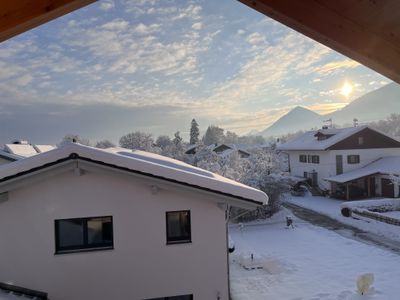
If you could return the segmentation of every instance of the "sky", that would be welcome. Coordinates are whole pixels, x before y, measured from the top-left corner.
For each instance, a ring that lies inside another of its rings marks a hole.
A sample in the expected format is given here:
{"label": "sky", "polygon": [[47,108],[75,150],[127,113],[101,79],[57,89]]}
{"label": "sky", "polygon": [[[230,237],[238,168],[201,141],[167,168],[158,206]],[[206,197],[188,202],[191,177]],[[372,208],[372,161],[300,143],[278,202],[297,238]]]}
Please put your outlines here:
{"label": "sky", "polygon": [[58,143],[65,134],[76,134],[94,141],[108,138],[116,143],[123,134],[138,130],[158,135],[170,135],[179,130],[186,140],[192,118],[198,121],[202,133],[211,124],[242,134],[265,129],[289,110],[299,105],[324,114],[341,108],[354,99],[391,81],[387,78],[251,9],[235,0],[102,0],[29,31],[0,44],[0,125],[3,130],[0,134],[0,142],[4,143],[17,138],[23,138],[35,143]]}

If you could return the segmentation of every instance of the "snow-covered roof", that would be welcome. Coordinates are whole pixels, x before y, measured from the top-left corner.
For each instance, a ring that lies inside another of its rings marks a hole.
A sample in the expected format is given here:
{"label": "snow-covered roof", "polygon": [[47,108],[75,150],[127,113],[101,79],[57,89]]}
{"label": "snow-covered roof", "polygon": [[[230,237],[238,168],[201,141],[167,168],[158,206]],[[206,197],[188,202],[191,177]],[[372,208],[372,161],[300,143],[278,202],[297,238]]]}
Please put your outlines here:
{"label": "snow-covered roof", "polygon": [[7,144],[4,146],[4,150],[7,152],[24,157],[28,157],[34,155],[38,154],[37,153],[36,149],[31,145],[29,144]]}
{"label": "snow-covered roof", "polygon": [[117,148],[99,149],[74,143],[70,143],[59,148],[20,160],[0,167],[0,185],[10,179],[48,165],[61,161],[69,159],[79,159],[126,170],[130,170],[136,173],[157,178],[223,195],[241,200],[249,204],[256,205],[264,204],[268,201],[268,197],[264,192],[242,184],[210,172],[170,158],[155,154],[142,151]]}
{"label": "snow-covered roof", "polygon": [[[341,128],[337,128],[323,129],[315,131],[309,131],[297,137],[292,139],[285,143],[278,146],[278,150],[325,150],[330,147],[341,141],[362,130],[369,126],[359,126],[357,127]],[[322,140],[318,140],[315,135],[320,133],[331,137]]]}
{"label": "snow-covered roof", "polygon": [[37,144],[33,145],[37,152],[40,153],[46,152],[52,150],[56,148],[54,145],[35,145]]}
{"label": "snow-covered roof", "polygon": [[16,155],[20,158],[29,157],[35,155],[39,153],[46,152],[55,149],[56,147],[52,145],[37,145],[29,144],[26,140],[21,143],[4,144],[4,152]]}
{"label": "snow-covered roof", "polygon": [[387,157],[383,157],[361,168],[342,174],[327,178],[325,180],[333,182],[342,183],[348,182],[356,179],[375,174],[381,174],[400,175],[400,156],[391,156]]}

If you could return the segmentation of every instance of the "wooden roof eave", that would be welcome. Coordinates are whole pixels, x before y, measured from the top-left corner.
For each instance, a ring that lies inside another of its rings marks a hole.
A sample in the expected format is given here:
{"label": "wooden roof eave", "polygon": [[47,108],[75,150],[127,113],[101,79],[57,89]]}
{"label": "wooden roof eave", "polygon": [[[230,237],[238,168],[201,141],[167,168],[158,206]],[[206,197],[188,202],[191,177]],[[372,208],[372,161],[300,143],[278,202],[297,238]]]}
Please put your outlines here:
{"label": "wooden roof eave", "polygon": [[[240,0],[239,1],[289,27],[345,55],[395,81],[400,83],[400,40],[397,32],[400,27],[400,4],[399,0],[375,1],[360,1],[338,0],[329,2],[321,0]],[[379,11],[380,14],[371,19],[370,15],[374,11]],[[347,12],[351,9],[352,13]]]}
{"label": "wooden roof eave", "polygon": [[26,31],[69,13],[94,2],[98,0],[14,0],[10,1],[0,1],[0,43]]}

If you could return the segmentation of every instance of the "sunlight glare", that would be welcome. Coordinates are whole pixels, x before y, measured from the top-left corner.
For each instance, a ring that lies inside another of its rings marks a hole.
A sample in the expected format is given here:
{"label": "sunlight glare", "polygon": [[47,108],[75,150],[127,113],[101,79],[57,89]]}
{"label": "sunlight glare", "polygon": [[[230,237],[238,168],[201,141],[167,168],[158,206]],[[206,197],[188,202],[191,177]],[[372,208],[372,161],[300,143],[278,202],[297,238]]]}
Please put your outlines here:
{"label": "sunlight glare", "polygon": [[340,93],[346,97],[347,98],[349,97],[353,90],[353,86],[348,82],[346,81],[343,85],[340,90]]}

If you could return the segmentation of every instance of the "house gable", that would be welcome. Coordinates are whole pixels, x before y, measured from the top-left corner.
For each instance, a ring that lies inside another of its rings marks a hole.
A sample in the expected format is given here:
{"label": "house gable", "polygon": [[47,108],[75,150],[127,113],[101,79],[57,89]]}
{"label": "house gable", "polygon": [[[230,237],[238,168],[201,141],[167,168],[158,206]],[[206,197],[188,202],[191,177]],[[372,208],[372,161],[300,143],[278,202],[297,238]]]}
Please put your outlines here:
{"label": "house gable", "polygon": [[369,128],[366,128],[346,138],[327,148],[327,150],[336,150],[359,149],[366,149],[389,148],[400,148],[400,142],[383,134]]}
{"label": "house gable", "polygon": [[222,144],[218,146],[213,149],[213,151],[217,153],[221,153],[229,149],[231,149],[233,148],[229,146],[224,144]]}

